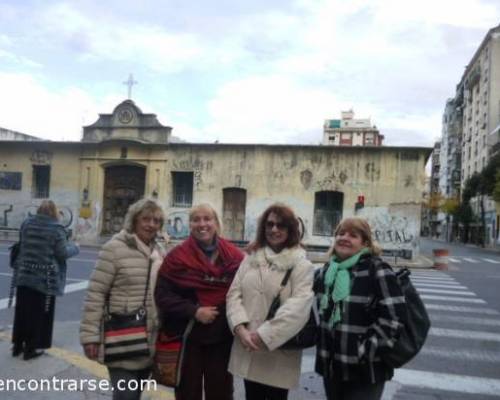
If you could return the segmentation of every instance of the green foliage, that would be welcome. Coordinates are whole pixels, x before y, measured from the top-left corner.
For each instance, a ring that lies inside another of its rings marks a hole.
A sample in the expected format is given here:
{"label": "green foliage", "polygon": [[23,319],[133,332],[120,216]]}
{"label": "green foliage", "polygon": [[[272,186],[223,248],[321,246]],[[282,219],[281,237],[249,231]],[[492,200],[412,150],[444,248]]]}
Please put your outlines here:
{"label": "green foliage", "polygon": [[497,171],[496,175],[495,176],[495,183],[494,188],[492,194],[493,198],[496,202],[500,202],[500,171]]}
{"label": "green foliage", "polygon": [[445,198],[440,207],[441,211],[449,215],[454,215],[458,212],[460,205],[459,199],[457,198]]}
{"label": "green foliage", "polygon": [[497,178],[498,173],[500,170],[500,152],[490,159],[487,165],[481,172],[481,177],[483,190],[483,194],[492,195],[495,189]]}
{"label": "green foliage", "polygon": [[467,179],[465,183],[464,188],[462,192],[462,197],[463,203],[469,203],[471,198],[476,196],[476,195],[480,194],[480,190],[482,186],[481,177],[480,173],[475,173]]}
{"label": "green foliage", "polygon": [[463,203],[458,207],[456,215],[457,221],[458,222],[467,226],[472,222],[475,220],[474,214],[472,208],[469,203]]}

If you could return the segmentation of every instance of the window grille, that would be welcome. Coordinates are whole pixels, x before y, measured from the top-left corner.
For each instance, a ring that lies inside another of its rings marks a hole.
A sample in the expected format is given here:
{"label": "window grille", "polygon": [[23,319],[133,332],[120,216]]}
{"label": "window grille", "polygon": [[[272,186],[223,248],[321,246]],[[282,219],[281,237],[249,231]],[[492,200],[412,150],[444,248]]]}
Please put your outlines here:
{"label": "window grille", "polygon": [[33,174],[32,197],[35,198],[48,198],[50,194],[50,166],[42,165],[33,165]]}
{"label": "window grille", "polygon": [[172,172],[173,192],[173,207],[192,207],[193,191],[193,172]]}

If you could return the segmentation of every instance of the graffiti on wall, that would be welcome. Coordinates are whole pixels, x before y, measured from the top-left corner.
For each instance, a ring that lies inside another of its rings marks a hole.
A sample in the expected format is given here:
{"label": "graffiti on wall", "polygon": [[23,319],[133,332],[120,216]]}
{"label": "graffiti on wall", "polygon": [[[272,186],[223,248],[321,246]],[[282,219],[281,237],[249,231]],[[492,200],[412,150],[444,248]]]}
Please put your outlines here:
{"label": "graffiti on wall", "polygon": [[94,240],[98,233],[98,222],[101,215],[101,208],[99,202],[96,202],[94,207],[90,207],[87,203],[80,211],[79,216],[76,223],[75,230],[75,238],[82,241],[89,240]]}
{"label": "graffiti on wall", "polygon": [[171,213],[167,216],[165,224],[165,229],[167,233],[171,239],[183,239],[189,236],[189,219],[187,211],[178,211]]}
{"label": "graffiti on wall", "polygon": [[172,163],[173,170],[177,170],[181,171],[192,170],[193,172],[193,180],[194,185],[198,190],[203,183],[203,178],[202,171],[211,171],[213,167],[213,163],[211,160],[205,161],[199,159],[191,160],[183,159],[185,160],[173,160]]}
{"label": "graffiti on wall", "polygon": [[385,249],[405,249],[411,251],[415,251],[418,245],[419,225],[419,214],[418,210],[412,206],[403,206],[398,208],[384,207],[368,207],[361,210],[360,215],[368,220],[371,227],[375,240]]}
{"label": "graffiti on wall", "polygon": [[22,188],[22,172],[9,172],[3,171],[5,172],[0,172],[0,189],[7,190],[21,190]]}

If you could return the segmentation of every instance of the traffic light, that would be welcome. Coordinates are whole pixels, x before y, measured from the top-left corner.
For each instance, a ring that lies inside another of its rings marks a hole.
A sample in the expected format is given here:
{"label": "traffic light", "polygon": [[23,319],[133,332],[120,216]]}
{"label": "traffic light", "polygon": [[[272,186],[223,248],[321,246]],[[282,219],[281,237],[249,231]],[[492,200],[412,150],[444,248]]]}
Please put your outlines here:
{"label": "traffic light", "polygon": [[364,195],[358,195],[357,200],[357,202],[355,204],[355,211],[357,211],[363,208],[364,208],[364,203],[365,199]]}

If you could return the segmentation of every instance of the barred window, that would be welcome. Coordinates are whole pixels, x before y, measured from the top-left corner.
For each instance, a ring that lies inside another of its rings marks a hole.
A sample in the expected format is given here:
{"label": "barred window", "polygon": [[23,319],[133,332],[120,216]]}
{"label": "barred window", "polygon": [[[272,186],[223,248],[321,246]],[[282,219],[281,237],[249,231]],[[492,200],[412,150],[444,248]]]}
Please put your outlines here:
{"label": "barred window", "polygon": [[193,172],[172,172],[173,192],[173,207],[192,207],[193,191]]}
{"label": "barred window", "polygon": [[342,218],[343,200],[344,196],[342,192],[332,191],[320,191],[315,193],[314,215],[313,226],[313,234],[320,236],[332,236],[336,227]]}
{"label": "barred window", "polygon": [[46,165],[33,165],[33,173],[32,196],[34,198],[48,198],[50,194],[50,175],[51,167]]}

